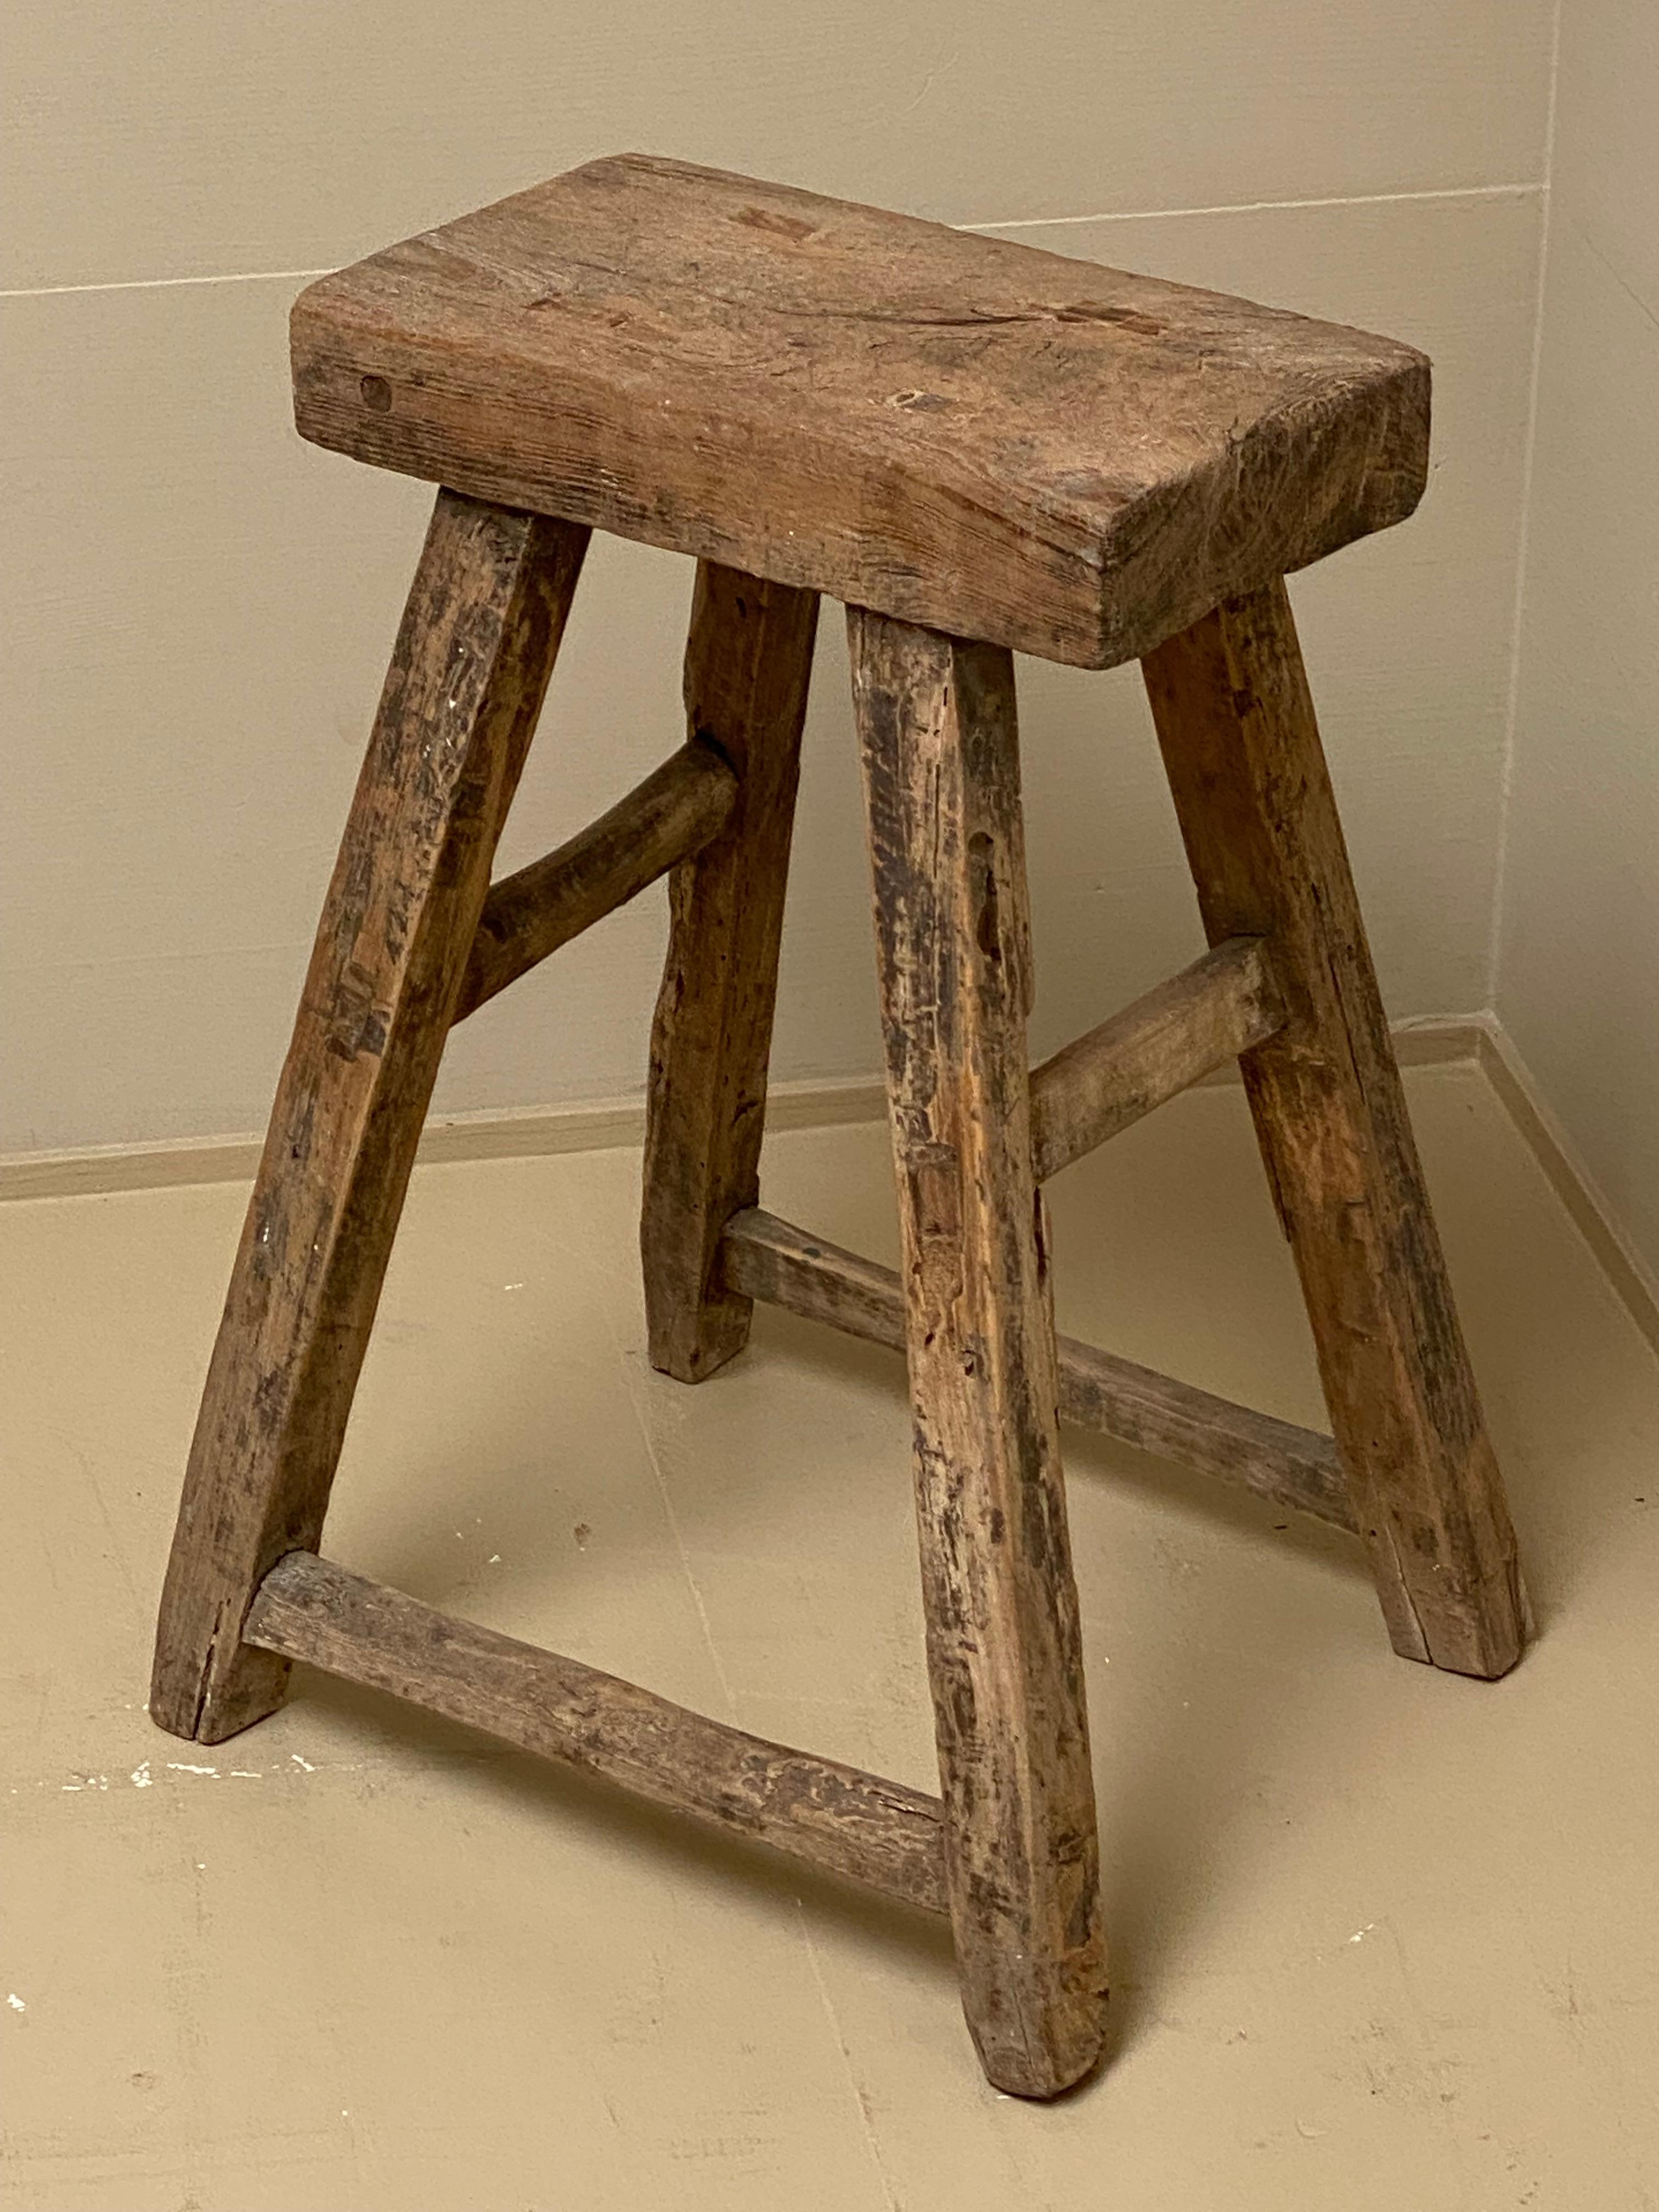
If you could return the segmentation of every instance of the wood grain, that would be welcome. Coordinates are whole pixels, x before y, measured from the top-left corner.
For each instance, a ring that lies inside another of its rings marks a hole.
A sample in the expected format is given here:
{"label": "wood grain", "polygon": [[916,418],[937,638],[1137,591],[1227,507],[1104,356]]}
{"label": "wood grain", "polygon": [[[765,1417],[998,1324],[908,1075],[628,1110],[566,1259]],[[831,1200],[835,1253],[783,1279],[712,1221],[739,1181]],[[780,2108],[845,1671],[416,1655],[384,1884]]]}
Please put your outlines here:
{"label": "wood grain", "polygon": [[246,1639],[258,1649],[388,1693],[531,1752],[599,1775],[653,1802],[682,1811],[933,1912],[945,1911],[940,1801],[894,1782],[763,1740],[696,1713],[595,1668],[438,1611],[301,1550],[286,1555],[264,1577],[246,1620]]}
{"label": "wood grain", "polygon": [[162,1598],[150,1703],[151,1717],[178,1735],[218,1742],[275,1709],[285,1693],[286,1664],[240,1645],[241,1622],[260,1578],[285,1551],[315,1547],[421,1128],[489,882],[491,859],[533,729],[584,554],[587,532],[444,492],[438,498],[328,893],[209,1372]]}
{"label": "wood grain", "polygon": [[[1357,1526],[1341,1462],[1331,1437],[1244,1407],[1078,1340],[1060,1335],[1056,1346],[1060,1418],[1352,1533]],[[758,1208],[734,1216],[721,1243],[724,1279],[747,1295],[872,1342],[902,1350],[905,1341],[903,1289],[899,1274]]]}
{"label": "wood grain", "polygon": [[737,798],[722,831],[671,876],[669,943],[652,1032],[641,1237],[651,1363],[683,1381],[699,1381],[730,1359],[748,1339],[750,1304],[716,1281],[719,1235],[732,1212],[756,1203],[779,953],[803,726],[817,621],[817,597],[704,562],[697,571],[684,672],[684,702],[693,740],[719,753],[738,779]]}
{"label": "wood grain", "polygon": [[1058,1052],[1031,1073],[1030,1108],[1036,1173],[1039,1182],[1046,1181],[1182,1090],[1273,1033],[1285,1018],[1272,976],[1268,949],[1261,939],[1241,937],[1216,946],[1202,958]]}
{"label": "wood grain", "polygon": [[632,898],[673,866],[702,849],[726,824],[738,799],[738,780],[726,760],[710,746],[694,741],[681,748],[612,808],[554,851],[494,885],[485,902],[453,1017],[458,1023],[547,957]]}
{"label": "wood grain", "polygon": [[1381,337],[878,210],[651,156],[601,160],[377,254],[303,292],[292,319],[296,420],[304,436],[380,465],[445,482],[1045,658],[1101,667],[1141,654],[1227,594],[1264,584],[1412,511],[1426,480],[1429,373],[1423,356]]}
{"label": "wood grain", "polygon": [[1513,1665],[1523,1644],[1525,1605],[1504,1492],[1475,1391],[1405,1105],[1285,587],[1281,583],[1220,606],[1146,659],[1146,685],[1208,935],[1216,942],[1243,933],[1271,937],[1286,1024],[1242,1060],[1264,1158],[1301,1275],[1330,1412],[1395,1650],[1463,1674],[1496,1677]]}
{"label": "wood grain", "polygon": [[1334,1438],[1232,1401],[1085,1343],[1062,1337],[1058,1345],[1062,1418],[1251,1493],[1278,1507],[1287,1507],[1353,1534],[1357,1522]]}
{"label": "wood grain", "polygon": [[1030,971],[1012,660],[1001,647],[964,644],[854,608],[848,626],[873,870],[881,997],[899,1198],[924,1607],[946,1827],[946,1863],[963,2008],[988,2078],[1006,2092],[1050,2097],[1081,2077],[1098,2056],[1104,2024],[1105,1956],[1097,1899],[1097,1851],[1079,1632],[1060,1461],[1054,1335],[1042,1223],[1032,1170],[1025,1053]]}

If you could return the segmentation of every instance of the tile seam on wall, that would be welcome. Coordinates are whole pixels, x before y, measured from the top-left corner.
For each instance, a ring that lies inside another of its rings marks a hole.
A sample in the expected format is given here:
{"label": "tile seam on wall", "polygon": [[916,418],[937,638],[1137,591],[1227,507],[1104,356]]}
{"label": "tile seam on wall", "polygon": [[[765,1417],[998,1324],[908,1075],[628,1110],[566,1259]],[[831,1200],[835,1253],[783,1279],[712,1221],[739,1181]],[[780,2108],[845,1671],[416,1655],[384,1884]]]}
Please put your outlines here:
{"label": "tile seam on wall", "polygon": [[1570,205],[1564,201],[1554,211],[1559,221],[1571,228],[1578,244],[1650,325],[1659,331],[1659,313],[1638,286],[1624,272],[1583,220],[1573,213]]}
{"label": "tile seam on wall", "polygon": [[301,280],[307,281],[331,273],[331,266],[306,269],[212,272],[180,276],[144,277],[64,285],[25,287],[0,289],[0,301],[140,290],[196,288],[216,285]]}
{"label": "tile seam on wall", "polygon": [[1556,0],[1553,18],[1532,347],[1516,554],[1510,668],[1503,750],[1499,765],[1498,830],[1489,930],[1487,994],[1489,1005],[1496,1011],[1499,993],[1508,851],[1522,653],[1522,638],[1541,368],[1545,303],[1550,244],[1561,25],[1564,0]]}
{"label": "tile seam on wall", "polygon": [[1104,222],[1169,220],[1286,211],[1519,197],[1541,193],[1546,187],[1542,179],[1480,185],[1455,186],[1391,192],[1340,195],[1163,209],[1107,210],[1096,213],[978,221],[955,227],[988,232],[1082,226]]}
{"label": "tile seam on wall", "polygon": [[[1127,223],[1279,212],[1524,197],[1546,191],[1545,181],[1436,188],[1405,191],[1271,200],[1176,208],[1143,209],[969,222],[950,227],[983,233],[1001,233],[1115,222]],[[131,291],[284,281],[307,282],[331,272],[334,264],[311,268],[217,271],[103,281],[74,284],[26,286],[0,289],[0,301]]]}

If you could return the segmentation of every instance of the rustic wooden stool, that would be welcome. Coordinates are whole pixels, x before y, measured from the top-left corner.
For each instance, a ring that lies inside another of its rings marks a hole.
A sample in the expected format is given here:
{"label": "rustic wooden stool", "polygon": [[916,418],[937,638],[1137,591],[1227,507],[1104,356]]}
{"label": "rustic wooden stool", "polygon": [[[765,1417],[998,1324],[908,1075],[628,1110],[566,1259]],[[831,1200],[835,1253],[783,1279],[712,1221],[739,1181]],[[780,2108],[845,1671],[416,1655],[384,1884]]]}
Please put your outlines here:
{"label": "rustic wooden stool", "polygon": [[[968,2021],[993,2082],[1041,2097],[1077,2081],[1099,2052],[1105,1989],[1091,1761],[1056,1423],[1062,1414],[1361,1533],[1396,1652],[1480,1677],[1511,1667],[1526,1630],[1515,1549],[1410,1132],[1281,577],[1413,508],[1426,477],[1428,363],[1411,349],[1352,331],[836,201],[652,158],[598,161],[314,283],[293,315],[297,423],[306,437],[441,489],[325,909],[209,1376],[162,1604],[151,1713],[176,1735],[216,1743],[278,1707],[295,1657],[386,1691],[951,1917]],[[751,1738],[592,1669],[434,1612],[317,1556],[331,1486],[423,1116],[448,1029],[560,945],[671,868],[671,940],[652,1047],[642,1240],[653,1363],[690,1382],[741,1349],[757,1297],[908,1351],[917,1510],[942,1797]],[[1234,1054],[1307,1297],[1335,1440],[1249,1411],[1054,1334],[1041,1182]],[[798,756],[819,592],[847,602],[868,814],[904,1272],[897,1276],[759,1211],[757,1173]],[[1212,951],[1029,1075],[1024,1036],[1031,990],[1012,651],[1098,669],[1139,657]],[[685,683],[690,741],[612,811],[548,858],[492,886],[491,860],[541,704],[591,528],[698,557]]]}

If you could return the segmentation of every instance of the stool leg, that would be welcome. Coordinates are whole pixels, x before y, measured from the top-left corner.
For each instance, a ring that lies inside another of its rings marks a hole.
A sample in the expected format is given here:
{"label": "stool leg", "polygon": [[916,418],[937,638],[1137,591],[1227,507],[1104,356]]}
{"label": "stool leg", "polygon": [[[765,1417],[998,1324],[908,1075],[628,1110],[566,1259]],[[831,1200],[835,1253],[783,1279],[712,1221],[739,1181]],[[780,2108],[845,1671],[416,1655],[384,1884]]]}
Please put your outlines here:
{"label": "stool leg", "polygon": [[1414,1145],[1283,582],[1222,605],[1144,661],[1148,693],[1209,939],[1265,934],[1290,1017],[1286,1027],[1242,1060],[1266,1166],[1301,1274],[1330,1413],[1395,1651],[1468,1675],[1498,1677],[1517,1659],[1525,1637],[1525,1604],[1503,1485],[1482,1419]]}
{"label": "stool leg", "polygon": [[848,613],[875,888],[881,992],[904,1256],[919,1534],[956,1948],[968,2021],[991,2081],[1017,2094],[1052,2096],[1081,2077],[1097,2057],[1104,2029],[1105,1959],[1097,1904],[1097,1850],[1077,1604],[1068,1544],[1058,1437],[1055,1354],[1042,1216],[1032,1172],[1025,1039],[1031,979],[1012,661],[1006,649],[961,642],[856,609]]}
{"label": "stool leg", "polygon": [[219,1742],[276,1708],[286,1694],[287,1662],[240,1644],[240,1628],[259,1581],[285,1552],[315,1548],[416,1144],[488,884],[492,857],[537,717],[583,556],[586,531],[441,492],[406,610],[319,927],[207,1380],[162,1599],[149,1711],[160,1725],[185,1738]]}
{"label": "stool leg", "polygon": [[817,618],[817,596],[706,562],[698,565],[684,673],[684,699],[691,738],[716,748],[739,777],[739,796],[724,832],[670,875],[670,940],[652,1034],[641,1233],[650,1362],[686,1382],[702,1380],[740,1352],[748,1337],[752,1302],[718,1284],[716,1265],[720,1234],[733,1212],[757,1204],[769,1060],[800,747]]}

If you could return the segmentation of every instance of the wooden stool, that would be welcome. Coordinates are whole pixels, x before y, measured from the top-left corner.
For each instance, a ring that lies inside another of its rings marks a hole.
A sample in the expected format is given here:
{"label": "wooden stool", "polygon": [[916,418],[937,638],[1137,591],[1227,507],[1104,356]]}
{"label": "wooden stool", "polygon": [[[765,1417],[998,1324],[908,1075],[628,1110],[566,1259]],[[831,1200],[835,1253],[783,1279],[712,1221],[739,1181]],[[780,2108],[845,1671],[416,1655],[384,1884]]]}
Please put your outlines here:
{"label": "wooden stool", "polygon": [[[968,2022],[994,2083],[1044,2097],[1081,2077],[1100,2051],[1105,1986],[1089,1740],[1056,1425],[1061,1414],[1359,1531],[1396,1652],[1474,1676],[1501,1675],[1520,1654],[1525,1615],[1513,1537],[1422,1182],[1281,578],[1413,509],[1426,478],[1428,363],[1409,349],[1343,328],[743,178],[634,156],[597,162],[375,256],[305,291],[292,321],[298,425],[305,437],[441,489],[324,913],[206,1386],[161,1609],[151,1713],[178,1735],[216,1743],[278,1707],[295,1657],[382,1689],[951,1917]],[[652,1045],[642,1242],[653,1363],[687,1382],[711,1375],[744,1346],[757,1297],[908,1351],[917,1508],[941,1797],[749,1737],[583,1666],[443,1615],[318,1557],[329,1491],[425,1111],[448,1029],[560,945],[670,868],[671,941]],[[1264,1159],[1312,1317],[1334,1442],[1054,1336],[1042,1179],[1230,1056],[1240,1055]],[[897,1276],[760,1212],[757,1171],[799,743],[819,592],[847,602],[868,816],[904,1271]],[[1212,952],[1028,1075],[1031,979],[1011,653],[1099,668],[1140,657]],[[592,527],[698,557],[685,683],[690,742],[608,815],[547,859],[492,886],[490,869]]]}

